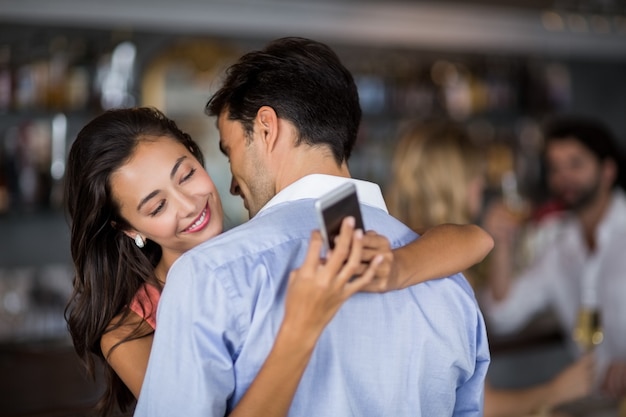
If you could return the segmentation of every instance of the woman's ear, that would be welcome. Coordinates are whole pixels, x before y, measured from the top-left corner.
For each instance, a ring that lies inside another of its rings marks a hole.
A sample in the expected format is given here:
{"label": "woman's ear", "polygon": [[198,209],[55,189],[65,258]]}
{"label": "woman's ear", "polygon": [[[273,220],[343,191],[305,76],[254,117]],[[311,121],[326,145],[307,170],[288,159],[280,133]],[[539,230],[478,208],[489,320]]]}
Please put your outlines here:
{"label": "woman's ear", "polygon": [[110,223],[113,228],[117,230],[121,230],[128,237],[140,248],[143,248],[146,242],[146,239],[139,232],[134,229],[126,229],[122,230],[121,225],[115,221],[111,221]]}
{"label": "woman's ear", "polygon": [[131,239],[140,249],[144,247],[146,243],[146,238],[144,237],[138,232],[134,230],[124,230],[123,233]]}
{"label": "woman's ear", "polygon": [[134,239],[135,234],[137,233],[136,230],[132,229],[124,229],[124,222],[121,223],[117,221],[111,219],[110,224],[113,229],[121,231],[128,236]]}
{"label": "woman's ear", "polygon": [[117,230],[121,230],[125,235],[134,240],[136,236],[138,233],[136,230],[132,229],[122,229],[120,224],[116,221],[112,220],[110,223],[112,228]]}

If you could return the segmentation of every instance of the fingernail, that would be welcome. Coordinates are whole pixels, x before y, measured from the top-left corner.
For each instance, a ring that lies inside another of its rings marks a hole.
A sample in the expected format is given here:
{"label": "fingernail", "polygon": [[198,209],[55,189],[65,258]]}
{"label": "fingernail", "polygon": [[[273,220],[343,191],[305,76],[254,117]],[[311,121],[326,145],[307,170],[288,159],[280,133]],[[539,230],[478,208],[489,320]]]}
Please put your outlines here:
{"label": "fingernail", "polygon": [[354,238],[359,240],[362,239],[363,235],[363,233],[362,229],[358,229],[354,231]]}
{"label": "fingernail", "polygon": [[345,219],[348,225],[353,227],[355,224],[355,218],[352,216],[347,216]]}

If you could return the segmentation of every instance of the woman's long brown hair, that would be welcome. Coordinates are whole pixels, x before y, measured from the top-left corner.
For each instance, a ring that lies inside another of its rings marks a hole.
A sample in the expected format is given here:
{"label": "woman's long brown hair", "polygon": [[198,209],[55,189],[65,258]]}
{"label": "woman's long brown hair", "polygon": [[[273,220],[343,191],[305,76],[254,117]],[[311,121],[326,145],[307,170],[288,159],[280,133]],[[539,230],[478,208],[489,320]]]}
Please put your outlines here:
{"label": "woman's long brown hair", "polygon": [[[120,215],[119,208],[113,198],[110,183],[111,175],[131,157],[139,141],[158,136],[167,136],[181,143],[203,164],[203,156],[197,144],[160,111],[152,108],[135,108],[109,110],[89,122],[79,133],[71,148],[68,159],[65,187],[65,203],[69,219],[71,234],[71,252],[74,268],[73,292],[65,311],[65,316],[76,352],[92,378],[96,379],[96,361],[100,361],[104,369],[106,388],[97,406],[102,415],[109,415],[117,409],[125,411],[134,404],[134,396],[104,359],[100,344],[103,334],[114,329],[124,322],[129,313],[128,305],[144,282],[160,287],[153,270],[161,258],[161,248],[149,240],[143,249],[138,248],[130,238],[122,232],[130,226]],[[139,325],[129,336],[116,345],[151,334]],[[118,325],[111,326],[112,320],[119,315]]]}

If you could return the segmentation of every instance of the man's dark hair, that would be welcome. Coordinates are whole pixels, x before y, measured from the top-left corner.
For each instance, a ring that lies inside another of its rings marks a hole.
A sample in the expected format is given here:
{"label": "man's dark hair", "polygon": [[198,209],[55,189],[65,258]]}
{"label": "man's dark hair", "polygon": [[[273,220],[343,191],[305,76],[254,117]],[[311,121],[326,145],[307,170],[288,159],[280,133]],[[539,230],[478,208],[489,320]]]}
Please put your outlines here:
{"label": "man's dark hair", "polygon": [[260,107],[271,106],[279,117],[292,122],[298,132],[297,145],[303,142],[312,146],[324,145],[329,146],[338,165],[348,160],[355,142],[361,118],[361,112],[357,88],[351,74],[340,61],[337,55],[327,45],[304,38],[289,37],[275,40],[267,45],[264,49],[247,53],[228,69],[223,86],[211,97],[206,106],[205,113],[212,116],[218,116],[227,110],[229,119],[240,122],[248,136],[252,133],[254,119]]}
{"label": "man's dark hair", "polygon": [[544,130],[545,141],[546,145],[553,142],[571,139],[576,140],[596,156],[599,162],[603,162],[609,159],[613,160],[616,164],[617,172],[616,180],[614,184],[626,189],[626,173],[624,165],[625,159],[615,137],[609,128],[605,124],[598,120],[586,117],[576,116],[562,116],[553,119],[547,124]]}

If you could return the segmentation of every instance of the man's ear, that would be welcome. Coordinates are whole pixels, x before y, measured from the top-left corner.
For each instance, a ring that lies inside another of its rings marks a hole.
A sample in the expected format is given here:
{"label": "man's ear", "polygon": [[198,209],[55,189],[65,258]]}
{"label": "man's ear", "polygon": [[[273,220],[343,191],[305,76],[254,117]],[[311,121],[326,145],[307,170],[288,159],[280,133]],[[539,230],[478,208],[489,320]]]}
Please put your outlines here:
{"label": "man's ear", "polygon": [[279,134],[279,122],[278,117],[274,109],[269,106],[263,106],[258,110],[255,122],[256,123],[259,135],[266,149],[270,152],[276,147]]}

